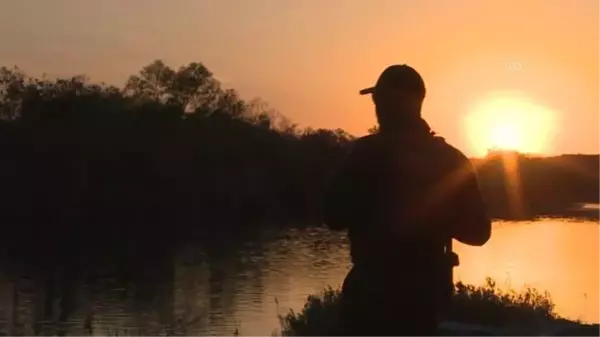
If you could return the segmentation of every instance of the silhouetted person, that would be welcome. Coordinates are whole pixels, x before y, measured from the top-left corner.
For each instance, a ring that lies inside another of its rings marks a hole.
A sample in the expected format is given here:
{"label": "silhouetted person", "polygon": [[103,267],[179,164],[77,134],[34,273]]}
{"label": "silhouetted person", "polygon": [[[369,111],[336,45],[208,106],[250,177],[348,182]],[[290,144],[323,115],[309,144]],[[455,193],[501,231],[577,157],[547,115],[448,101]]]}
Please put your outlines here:
{"label": "silhouetted person", "polygon": [[481,197],[473,168],[464,155],[435,134],[421,117],[421,109],[426,90],[422,77],[411,67],[404,65],[392,65],[382,73],[374,87],[362,90],[361,94],[371,94],[375,106],[379,129],[376,133],[357,140],[346,164],[335,179],[325,201],[325,223],[332,229],[348,229],[353,267],[344,281],[340,325],[337,335],[436,335],[439,314],[453,291],[452,268],[458,263],[456,255],[446,250],[452,238],[469,245],[480,246],[490,240],[491,224]]}

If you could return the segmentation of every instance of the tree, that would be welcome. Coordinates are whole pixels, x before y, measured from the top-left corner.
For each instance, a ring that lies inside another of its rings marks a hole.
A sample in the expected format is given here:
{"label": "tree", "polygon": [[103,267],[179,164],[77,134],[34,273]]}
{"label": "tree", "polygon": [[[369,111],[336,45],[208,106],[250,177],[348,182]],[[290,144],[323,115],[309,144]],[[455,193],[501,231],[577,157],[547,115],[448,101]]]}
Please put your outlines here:
{"label": "tree", "polygon": [[178,106],[186,112],[190,112],[198,110],[205,111],[210,111],[221,108],[225,105],[233,110],[240,109],[236,105],[240,101],[233,90],[222,90],[219,82],[213,78],[213,74],[201,63],[194,62],[180,68],[176,71],[165,65],[161,60],[157,60],[142,69],[138,75],[134,75],[129,78],[125,86],[124,93],[142,101],[152,100],[164,104],[169,104]]}
{"label": "tree", "polygon": [[9,120],[15,120],[20,114],[22,99],[26,84],[26,76],[19,68],[15,67],[11,69],[4,67],[0,67],[0,119]]}

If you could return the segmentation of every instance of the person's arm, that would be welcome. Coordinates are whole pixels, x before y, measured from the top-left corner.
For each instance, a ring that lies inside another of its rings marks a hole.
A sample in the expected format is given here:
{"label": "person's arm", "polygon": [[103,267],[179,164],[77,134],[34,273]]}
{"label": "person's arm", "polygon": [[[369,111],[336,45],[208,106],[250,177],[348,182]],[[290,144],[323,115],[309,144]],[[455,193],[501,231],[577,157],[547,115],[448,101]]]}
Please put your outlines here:
{"label": "person's arm", "polygon": [[487,210],[480,191],[475,171],[471,163],[464,155],[460,154],[461,158],[455,175],[454,176],[457,180],[456,192],[453,196],[454,200],[454,218],[451,225],[451,236],[462,243],[473,246],[482,246],[491,238],[491,221],[487,214]]}

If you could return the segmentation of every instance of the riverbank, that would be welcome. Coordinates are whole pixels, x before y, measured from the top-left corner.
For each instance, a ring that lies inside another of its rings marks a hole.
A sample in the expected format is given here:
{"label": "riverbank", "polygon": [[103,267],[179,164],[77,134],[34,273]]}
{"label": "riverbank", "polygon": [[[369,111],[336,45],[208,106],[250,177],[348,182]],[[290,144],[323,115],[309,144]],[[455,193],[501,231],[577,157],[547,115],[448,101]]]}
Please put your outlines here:
{"label": "riverbank", "polygon": [[[455,286],[455,292],[449,308],[444,316],[440,325],[440,334],[445,335],[581,335],[597,336],[599,332],[598,324],[586,324],[561,317],[554,311],[554,306],[549,293],[530,288],[519,291],[500,289],[493,280],[488,278],[485,284],[478,286],[468,285],[458,282]],[[303,309],[298,312],[291,311],[286,315],[280,316],[281,328],[281,334],[285,336],[311,336],[326,335],[336,324],[341,294],[339,290],[328,288],[319,294],[308,297]]]}

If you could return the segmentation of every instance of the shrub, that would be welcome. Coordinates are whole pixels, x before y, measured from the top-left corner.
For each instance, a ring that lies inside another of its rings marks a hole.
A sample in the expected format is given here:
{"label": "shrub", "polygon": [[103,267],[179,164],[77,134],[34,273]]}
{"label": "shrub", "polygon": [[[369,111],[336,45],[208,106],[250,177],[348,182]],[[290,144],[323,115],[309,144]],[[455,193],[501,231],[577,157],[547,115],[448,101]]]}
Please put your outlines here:
{"label": "shrub", "polygon": [[509,325],[522,326],[534,323],[544,323],[559,318],[554,311],[554,305],[548,292],[540,292],[533,288],[528,287],[519,292],[512,290],[505,291],[497,287],[496,282],[487,277],[485,284],[481,286],[466,285],[459,281],[455,286],[455,292],[449,310],[444,318],[455,321],[493,326],[504,326]]}
{"label": "shrub", "polygon": [[[480,286],[467,285],[461,282],[456,283],[455,292],[448,309],[443,317],[444,320],[502,328],[513,327],[518,328],[519,333],[547,330],[553,323],[566,320],[560,318],[554,311],[554,305],[548,293],[538,291],[532,288],[526,288],[520,292],[512,290],[507,291],[500,289],[492,279],[488,278],[484,284]],[[285,336],[319,336],[327,335],[336,324],[341,296],[340,290],[328,287],[319,294],[308,297],[303,309],[298,312],[291,310],[285,315],[280,316],[281,334]]]}

